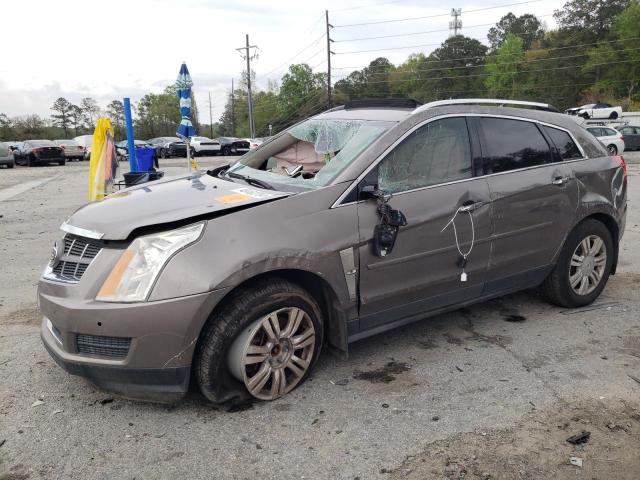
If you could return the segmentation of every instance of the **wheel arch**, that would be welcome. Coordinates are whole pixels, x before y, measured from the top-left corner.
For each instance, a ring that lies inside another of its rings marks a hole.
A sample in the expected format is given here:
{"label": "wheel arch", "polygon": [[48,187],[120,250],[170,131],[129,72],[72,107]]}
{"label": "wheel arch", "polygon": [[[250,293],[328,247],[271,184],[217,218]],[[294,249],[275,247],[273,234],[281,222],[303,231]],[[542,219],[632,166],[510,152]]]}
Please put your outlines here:
{"label": "wheel arch", "polygon": [[[214,307],[207,322],[214,318],[217,312],[221,310],[225,304],[231,300],[233,296],[238,290],[250,288],[254,285],[270,278],[277,278],[286,280],[306,290],[319,303],[324,322],[324,341],[334,348],[345,353],[347,352],[347,316],[339,307],[339,299],[338,294],[327,280],[321,276],[308,270],[289,268],[282,268],[259,273],[245,280],[229,289],[224,296]],[[204,324],[197,336],[200,337]]]}

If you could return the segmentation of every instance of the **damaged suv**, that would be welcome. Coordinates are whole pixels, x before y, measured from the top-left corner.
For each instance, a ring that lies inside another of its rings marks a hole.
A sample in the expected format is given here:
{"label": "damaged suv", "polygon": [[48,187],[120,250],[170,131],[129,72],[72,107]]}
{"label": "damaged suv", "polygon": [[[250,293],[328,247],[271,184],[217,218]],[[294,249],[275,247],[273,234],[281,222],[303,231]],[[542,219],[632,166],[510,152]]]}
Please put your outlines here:
{"label": "damaged suv", "polygon": [[620,239],[625,228],[627,175],[623,157],[613,156],[587,131],[546,104],[485,99],[440,101],[421,106],[411,101],[361,101],[338,107],[297,124],[242,157],[234,166],[169,178],[125,190],[83,207],[66,220],[38,287],[44,345],[55,360],[70,373],[83,376],[99,386],[130,397],[171,400],[182,396],[195,381],[206,398],[217,403],[249,398],[273,400],[291,391],[308,377],[323,347],[346,351],[350,343],[435,314],[527,288],[539,287],[545,298],[562,307],[580,307],[595,301],[616,268]]}

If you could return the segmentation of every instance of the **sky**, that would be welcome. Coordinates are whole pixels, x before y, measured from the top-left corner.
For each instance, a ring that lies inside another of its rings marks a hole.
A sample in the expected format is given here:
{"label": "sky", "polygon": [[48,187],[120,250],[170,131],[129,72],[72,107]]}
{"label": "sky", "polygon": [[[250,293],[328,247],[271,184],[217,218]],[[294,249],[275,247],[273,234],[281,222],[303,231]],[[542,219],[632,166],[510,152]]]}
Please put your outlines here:
{"label": "sky", "polygon": [[[128,96],[135,102],[148,92],[158,93],[175,81],[182,61],[186,61],[194,83],[194,91],[202,122],[209,123],[208,92],[212,97],[213,121],[220,117],[233,77],[237,83],[246,64],[236,48],[244,46],[246,33],[258,56],[252,63],[257,89],[267,89],[270,80],[278,81],[291,63],[307,63],[317,71],[327,71],[325,10],[329,11],[332,45],[332,75],[334,82],[356,68],[361,68],[377,57],[384,56],[397,65],[410,54],[420,52],[427,54],[447,38],[451,7],[462,8],[462,34],[487,43],[486,34],[490,26],[510,11],[517,15],[534,12],[549,28],[555,28],[552,13],[564,3],[556,0],[462,0],[452,4],[436,0],[327,0],[321,1],[287,0],[107,0],[98,2],[89,0],[21,0],[0,2],[2,21],[3,53],[0,63],[0,112],[12,117],[34,113],[48,118],[52,113],[50,106],[60,95],[77,104],[84,97],[92,97],[104,108],[112,100]],[[383,39],[361,40],[365,37],[414,34]]]}

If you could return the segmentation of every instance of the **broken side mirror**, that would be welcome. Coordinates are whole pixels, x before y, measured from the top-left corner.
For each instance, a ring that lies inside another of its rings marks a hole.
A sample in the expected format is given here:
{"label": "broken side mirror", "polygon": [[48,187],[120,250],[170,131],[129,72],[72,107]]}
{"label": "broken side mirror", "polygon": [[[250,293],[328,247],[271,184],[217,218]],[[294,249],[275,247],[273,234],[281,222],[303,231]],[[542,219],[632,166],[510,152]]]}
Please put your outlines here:
{"label": "broken side mirror", "polygon": [[374,226],[373,243],[373,253],[378,257],[384,257],[391,252],[395,244],[398,232],[398,227],[383,223]]}

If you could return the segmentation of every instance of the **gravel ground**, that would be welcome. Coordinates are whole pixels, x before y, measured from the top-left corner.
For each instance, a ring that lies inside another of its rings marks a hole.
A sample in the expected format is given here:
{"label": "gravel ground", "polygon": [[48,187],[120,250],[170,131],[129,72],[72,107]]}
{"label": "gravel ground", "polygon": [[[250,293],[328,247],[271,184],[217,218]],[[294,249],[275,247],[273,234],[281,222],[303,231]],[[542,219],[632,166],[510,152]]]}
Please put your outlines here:
{"label": "gravel ground", "polygon": [[[19,168],[0,171],[0,259],[0,479],[75,478],[79,479],[252,478],[363,478],[640,478],[640,401],[640,343],[640,208],[640,154],[628,153],[630,185],[628,226],[623,239],[619,269],[596,304],[581,310],[565,310],[547,305],[533,292],[519,293],[433,318],[353,344],[347,361],[324,354],[310,380],[283,399],[228,413],[210,406],[195,392],[173,407],[119,399],[63,372],[49,357],[39,340],[35,286],[61,222],[87,199],[87,163],[72,163],[63,167]],[[583,430],[593,432],[588,444],[573,447],[564,439]],[[162,165],[168,175],[185,170],[178,159]],[[583,467],[568,464],[570,455],[582,458]],[[224,159],[199,159],[207,167]]]}

